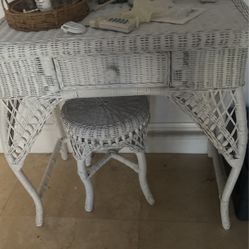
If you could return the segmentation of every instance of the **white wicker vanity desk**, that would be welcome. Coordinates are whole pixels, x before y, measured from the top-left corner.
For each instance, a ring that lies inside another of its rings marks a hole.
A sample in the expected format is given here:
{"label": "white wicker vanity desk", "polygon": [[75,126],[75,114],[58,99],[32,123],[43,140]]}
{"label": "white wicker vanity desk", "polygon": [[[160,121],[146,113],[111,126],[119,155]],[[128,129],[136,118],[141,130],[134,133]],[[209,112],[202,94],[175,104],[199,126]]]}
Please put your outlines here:
{"label": "white wicker vanity desk", "polygon": [[[52,30],[44,32],[28,33],[13,31],[4,21],[0,26],[0,96],[4,110],[1,115],[2,135],[1,139],[5,149],[5,155],[11,168],[34,201],[36,209],[36,221],[38,226],[42,224],[42,217],[43,211],[40,197],[44,189],[42,183],[40,189],[36,191],[22,172],[23,163],[30,149],[51,113],[60,102],[66,99],[81,97],[116,96],[129,95],[161,95],[166,96],[192,117],[195,122],[200,126],[213,144],[226,159],[232,168],[221,198],[221,215],[223,227],[228,230],[230,226],[229,215],[229,199],[235,183],[240,172],[246,149],[247,133],[245,106],[242,91],[244,80],[248,43],[248,8],[239,0],[220,0],[215,4],[206,4],[201,6],[207,10],[197,18],[184,25],[158,24],[144,24],[137,30],[127,35],[119,33],[96,30],[89,28],[85,35],[68,35],[59,30]],[[121,5],[115,5],[91,14],[91,16],[104,14],[120,9]],[[196,7],[202,5],[196,0],[183,1]],[[60,148],[61,139],[56,148]],[[48,179],[43,179],[44,184]]]}

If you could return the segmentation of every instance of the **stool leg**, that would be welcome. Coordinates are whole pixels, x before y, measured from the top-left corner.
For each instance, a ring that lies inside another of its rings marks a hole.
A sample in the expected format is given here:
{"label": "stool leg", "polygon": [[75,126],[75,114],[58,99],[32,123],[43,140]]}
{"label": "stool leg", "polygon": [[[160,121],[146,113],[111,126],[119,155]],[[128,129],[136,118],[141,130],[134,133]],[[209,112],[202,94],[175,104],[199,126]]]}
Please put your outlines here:
{"label": "stool leg", "polygon": [[225,230],[229,230],[231,225],[230,223],[229,210],[229,201],[233,190],[240,173],[243,162],[242,160],[237,159],[239,164],[238,167],[236,167],[232,168],[224,188],[223,193],[221,197],[220,204],[220,211],[221,215],[222,225]]}
{"label": "stool leg", "polygon": [[156,202],[155,201],[151,192],[148,185],[147,178],[146,173],[147,175],[147,165],[145,156],[146,155],[142,152],[141,152],[136,153],[136,154],[138,161],[139,170],[138,172],[139,176],[139,180],[142,191],[147,201],[150,205],[152,205]]}
{"label": "stool leg", "polygon": [[89,177],[86,169],[85,160],[77,160],[78,175],[80,176],[82,182],[83,182],[85,189],[86,198],[85,199],[85,209],[87,212],[91,212],[93,209],[93,200],[94,196],[92,183],[90,178]]}

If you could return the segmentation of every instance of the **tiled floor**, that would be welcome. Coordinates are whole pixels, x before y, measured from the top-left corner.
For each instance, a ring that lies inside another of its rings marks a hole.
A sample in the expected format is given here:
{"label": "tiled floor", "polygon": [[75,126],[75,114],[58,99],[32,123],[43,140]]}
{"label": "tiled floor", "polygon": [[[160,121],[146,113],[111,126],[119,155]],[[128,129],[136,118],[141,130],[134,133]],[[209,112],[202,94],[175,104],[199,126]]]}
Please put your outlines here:
{"label": "tiled floor", "polygon": [[[45,225],[41,228],[36,228],[34,224],[34,208],[30,199],[8,168],[4,159],[0,155],[0,249],[244,249],[248,248],[248,223],[238,221],[232,213],[232,229],[226,232],[221,228],[220,222],[217,189],[211,161],[204,155],[186,155],[148,154],[147,158],[148,162],[149,181],[156,200],[155,206],[151,207],[146,203],[140,191],[136,174],[128,168],[121,166],[119,162],[112,161],[94,176],[95,200],[95,211],[89,215],[83,211],[84,190],[76,173],[75,161],[71,158],[67,161],[59,160],[50,183],[49,189],[44,196],[45,216]],[[25,170],[33,182],[37,186],[49,155],[30,155],[26,161]]]}

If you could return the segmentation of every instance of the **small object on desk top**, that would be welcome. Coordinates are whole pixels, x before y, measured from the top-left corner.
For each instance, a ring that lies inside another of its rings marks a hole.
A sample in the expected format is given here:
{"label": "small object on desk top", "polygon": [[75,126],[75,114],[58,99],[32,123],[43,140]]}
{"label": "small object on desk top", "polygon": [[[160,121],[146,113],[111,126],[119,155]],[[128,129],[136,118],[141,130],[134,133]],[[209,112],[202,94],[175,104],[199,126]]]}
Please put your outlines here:
{"label": "small object on desk top", "polygon": [[64,32],[68,33],[77,34],[82,34],[86,32],[87,31],[86,27],[82,24],[71,21],[70,21],[66,23],[61,26],[61,28]]}
{"label": "small object on desk top", "polygon": [[152,17],[156,14],[161,13],[167,13],[168,9],[175,5],[174,4],[171,0],[152,0],[154,1],[148,0],[134,0],[133,6],[131,10],[123,12],[121,16],[128,18],[136,18],[138,19],[140,24],[142,23],[146,23],[151,22]]}
{"label": "small object on desk top", "polygon": [[122,17],[133,18],[138,17],[139,23],[150,22],[162,22],[176,24],[184,24],[200,15],[205,9],[193,7],[187,4],[181,4],[175,3],[171,0],[134,0],[134,4],[133,7],[130,11],[122,13]]}
{"label": "small object on desk top", "polygon": [[125,33],[129,33],[136,28],[137,24],[136,20],[135,19],[131,19],[123,18],[120,16],[114,16],[110,17],[107,17],[97,18],[89,21],[89,26],[93,28],[102,29],[108,30],[121,32]]}
{"label": "small object on desk top", "polygon": [[162,13],[156,14],[155,13],[151,19],[152,22],[163,22],[175,24],[184,24],[193,19],[197,17],[205,11],[205,9],[201,8],[194,8],[186,6],[179,6],[175,5],[175,6],[171,8],[164,14]]}

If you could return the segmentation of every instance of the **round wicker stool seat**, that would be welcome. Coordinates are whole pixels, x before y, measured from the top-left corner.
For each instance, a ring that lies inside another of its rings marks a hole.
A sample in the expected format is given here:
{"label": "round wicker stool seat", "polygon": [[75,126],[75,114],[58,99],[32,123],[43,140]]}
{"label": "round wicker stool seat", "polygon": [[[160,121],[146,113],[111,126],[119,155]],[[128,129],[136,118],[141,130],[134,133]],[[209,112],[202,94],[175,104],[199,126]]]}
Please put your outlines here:
{"label": "round wicker stool seat", "polygon": [[73,133],[88,139],[92,139],[109,140],[115,138],[121,137],[127,134],[143,127],[147,126],[149,119],[149,115],[148,102],[146,97],[115,97],[111,98],[99,98],[79,99],[75,99],[67,101],[62,110],[63,120],[68,131],[73,131]]}
{"label": "round wicker stool seat", "polygon": [[[144,153],[144,139],[149,119],[149,106],[147,97],[141,96],[131,97],[120,97],[98,98],[76,99],[66,101],[62,108],[61,115],[65,131],[70,140],[72,147],[74,156],[77,161],[78,173],[85,187],[86,193],[86,198],[85,207],[86,211],[92,211],[93,207],[93,191],[90,179],[99,169],[111,159],[118,160],[134,170],[139,176],[140,185],[147,201],[153,205],[154,200],[147,183],[146,174],[146,161]],[[118,153],[124,146],[137,154],[137,164],[119,155]],[[91,164],[92,153],[96,151],[105,151],[105,156],[100,161],[92,165]]]}
{"label": "round wicker stool seat", "polygon": [[73,99],[66,102],[62,109],[62,118],[66,132],[69,135],[74,152],[75,157],[79,159],[88,157],[94,150],[116,148],[128,146],[131,150],[142,151],[144,150],[144,138],[149,120],[149,105],[146,97],[134,96],[130,97],[97,98],[81,99]]}

